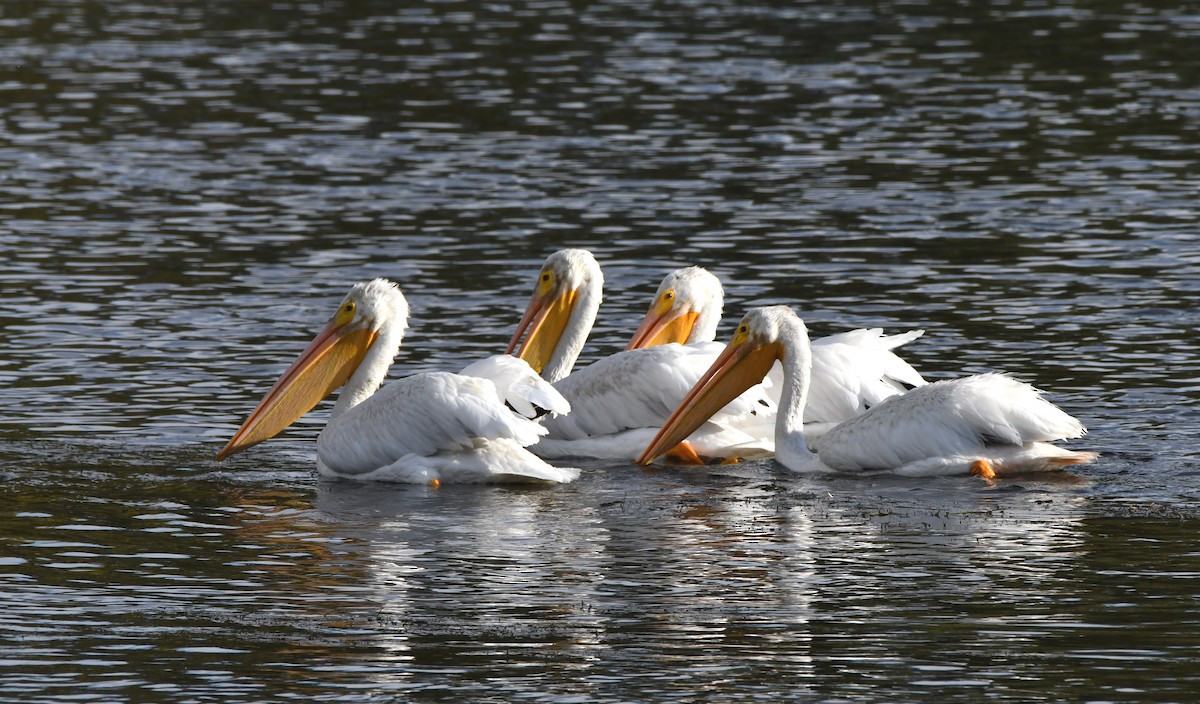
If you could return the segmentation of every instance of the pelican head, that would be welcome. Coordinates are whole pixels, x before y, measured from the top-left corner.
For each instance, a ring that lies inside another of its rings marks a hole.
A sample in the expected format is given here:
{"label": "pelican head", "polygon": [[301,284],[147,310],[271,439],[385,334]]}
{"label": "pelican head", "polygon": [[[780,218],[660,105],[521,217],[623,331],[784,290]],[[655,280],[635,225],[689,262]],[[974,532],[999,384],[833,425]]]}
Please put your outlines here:
{"label": "pelican head", "polygon": [[676,342],[684,344],[713,341],[723,305],[723,288],[718,278],[702,267],[693,266],[675,270],[664,277],[646,314],[626,349],[634,349]]}
{"label": "pelican head", "polygon": [[[553,381],[569,372],[593,323],[599,304],[603,278],[599,265],[591,253],[581,249],[565,249],[554,253],[546,259],[525,312],[506,351],[526,361],[536,372]],[[528,334],[518,350],[517,345],[527,330]],[[547,367],[561,367],[565,368],[552,371]]]}
{"label": "pelican head", "polygon": [[804,324],[792,310],[785,306],[754,308],[743,317],[731,341],[681,402],[638,460],[639,464],[648,464],[684,440],[718,411],[753,385],[762,381],[777,360],[782,360],[786,350],[784,340],[795,335],[797,329],[806,336]]}
{"label": "pelican head", "polygon": [[[339,398],[339,406],[348,407],[368,396],[382,380],[398,348],[400,338],[407,324],[408,304],[397,285],[384,278],[355,284],[322,330],[280,377],[228,443],[216,456],[220,460],[272,437],[294,422],[349,379],[361,368],[365,373],[354,381],[355,397],[344,404]],[[391,347],[389,354],[374,354],[368,365],[363,363],[373,349],[382,350]],[[388,345],[375,346],[381,336],[389,338]]]}

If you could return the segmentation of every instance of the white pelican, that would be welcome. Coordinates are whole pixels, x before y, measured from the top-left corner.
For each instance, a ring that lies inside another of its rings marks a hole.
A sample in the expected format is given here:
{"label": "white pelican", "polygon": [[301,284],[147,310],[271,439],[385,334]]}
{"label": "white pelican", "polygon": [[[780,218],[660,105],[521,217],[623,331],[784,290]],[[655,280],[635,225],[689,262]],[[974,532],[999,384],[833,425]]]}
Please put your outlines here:
{"label": "white pelican", "polygon": [[388,384],[376,393],[400,347],[407,322],[409,306],[397,285],[383,278],[354,285],[328,323],[275,384],[218,456],[219,460],[276,435],[339,386],[345,385],[317,442],[319,472],[328,476],[438,484],[442,482],[572,481],[579,470],[552,467],[525,449],[547,432],[538,423],[516,414],[505,403],[530,410],[531,403],[564,413],[570,406],[525,364],[508,356],[475,363],[461,374],[436,372],[415,374]]}
{"label": "white pelican", "polygon": [[[570,374],[594,323],[602,299],[603,275],[592,253],[582,249],[565,249],[554,253],[546,259],[525,312],[510,342],[507,352],[524,360],[547,381],[554,383]],[[517,344],[528,328],[529,335],[518,351]]]}
{"label": "white pelican", "polygon": [[1086,431],[1078,421],[1042,398],[1037,389],[1001,374],[990,373],[937,382],[894,396],[828,431],[809,448],[801,421],[811,383],[813,359],[805,324],[789,307],[777,306],[753,309],[743,318],[730,344],[676,409],[671,418],[637,461],[646,465],[687,436],[730,399],[762,379],[776,361],[782,363],[784,378],[782,396],[775,422],[776,459],[787,468],[799,472],[862,473],[884,471],[917,476],[971,472],[990,478],[999,474],[1052,470],[1095,460],[1097,453],[1070,451],[1049,443],[1056,440],[1081,437]]}
{"label": "white pelican", "polygon": [[[811,435],[855,416],[893,395],[927,383],[920,374],[892,350],[921,336],[923,329],[885,336],[880,328],[854,330],[821,338],[812,342],[813,374],[804,420]],[[698,346],[707,344],[711,355],[710,364],[725,346],[713,341],[723,306],[723,289],[717,277],[699,266],[674,270],[664,278],[642,322],[626,349],[631,349],[675,342]],[[782,370],[776,364],[770,375],[769,396],[778,403]]]}
{"label": "white pelican", "polygon": [[695,344],[715,341],[717,327],[723,310],[723,288],[718,278],[702,267],[692,266],[674,270],[663,278],[647,312],[626,349],[635,349],[672,343]]}

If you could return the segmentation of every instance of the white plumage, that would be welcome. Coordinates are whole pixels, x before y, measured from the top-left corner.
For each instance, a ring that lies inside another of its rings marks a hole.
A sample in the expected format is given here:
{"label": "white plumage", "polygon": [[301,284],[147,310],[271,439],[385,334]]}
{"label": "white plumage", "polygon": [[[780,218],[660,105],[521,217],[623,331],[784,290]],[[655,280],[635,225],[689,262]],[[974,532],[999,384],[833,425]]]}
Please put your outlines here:
{"label": "white plumage", "polygon": [[887,469],[899,474],[922,475],[966,472],[976,460],[988,460],[998,473],[1049,470],[1095,457],[1092,453],[1073,452],[1048,443],[1053,441],[1081,437],[1087,432],[1081,423],[1044,399],[1036,388],[997,372],[935,382],[897,397],[856,418],[843,422],[812,443],[822,463],[836,471],[849,472]]}
{"label": "white plumage", "polygon": [[[820,424],[837,423],[854,417],[894,395],[927,383],[915,369],[891,350],[922,336],[923,329],[885,336],[880,328],[854,330],[820,338],[812,342],[813,370],[809,399],[804,418],[806,424]],[[783,371],[777,366],[771,376],[776,382],[774,397],[778,401]]]}
{"label": "white plumage", "polygon": [[[619,353],[556,380],[556,388],[572,403],[573,414],[544,422],[550,433],[533,448],[538,455],[554,458],[576,456],[610,459],[634,459],[725,346],[713,341],[723,306],[723,289],[719,280],[704,268],[692,266],[675,270],[664,277],[626,352]],[[922,335],[922,330],[887,337],[878,329],[852,331],[818,340],[815,346],[815,382],[806,418],[814,434],[924,380],[891,350]],[[773,422],[783,373],[777,369],[765,383],[713,417],[687,440],[699,455],[712,458],[753,457],[774,452]],[[586,312],[570,311],[575,323],[545,326],[572,345],[564,354],[565,342],[558,342],[552,358],[574,361],[586,337],[600,301],[596,287],[600,269],[592,257],[579,250],[564,250],[548,258],[531,301],[530,310],[553,309],[554,294],[547,292],[546,277],[559,284],[570,281],[575,289],[592,292],[576,299],[575,307],[591,305]],[[541,332],[534,330],[521,350],[539,350],[544,359],[551,344],[539,340]],[[556,366],[557,373],[571,370],[570,364]],[[513,347],[528,322],[524,321],[513,341]],[[565,320],[567,308],[559,308],[558,320]]]}
{"label": "white plumage", "polygon": [[540,424],[522,415],[533,416],[536,406],[558,413],[569,411],[568,402],[522,361],[505,356],[479,361],[458,374],[439,372],[415,374],[378,388],[400,346],[407,321],[408,305],[396,284],[378,279],[354,285],[328,324],[274,386],[217,458],[222,458],[275,435],[344,382],[344,387],[317,442],[319,471],[327,476],[411,482],[453,482],[570,481],[578,476],[578,469],[552,467],[525,449],[547,432]]}
{"label": "white plumage", "polygon": [[638,461],[650,462],[706,417],[722,400],[765,374],[773,359],[782,363],[784,380],[775,430],[776,459],[791,470],[856,473],[886,471],[909,475],[951,474],[975,471],[987,476],[1057,469],[1094,460],[1096,453],[1065,450],[1049,442],[1081,436],[1086,432],[1082,424],[1042,398],[1036,389],[1002,374],[983,374],[925,385],[886,399],[868,410],[834,427],[808,445],[803,419],[812,376],[812,351],[803,322],[786,306],[753,309],[743,319],[731,343],[678,408]]}
{"label": "white plumage", "polygon": [[[525,312],[506,350],[525,361],[544,378],[552,383],[566,377],[571,371],[590,333],[602,299],[603,274],[593,255],[589,251],[581,249],[564,249],[551,254],[546,260],[540,272]],[[527,330],[529,334],[523,344],[517,345]]]}
{"label": "white plumage", "polygon": [[544,410],[556,415],[563,415],[571,412],[570,404],[552,385],[537,375],[527,363],[508,354],[491,356],[470,364],[459,373],[463,376],[477,377],[491,381],[496,387],[505,402],[516,412],[526,418],[538,417]]}

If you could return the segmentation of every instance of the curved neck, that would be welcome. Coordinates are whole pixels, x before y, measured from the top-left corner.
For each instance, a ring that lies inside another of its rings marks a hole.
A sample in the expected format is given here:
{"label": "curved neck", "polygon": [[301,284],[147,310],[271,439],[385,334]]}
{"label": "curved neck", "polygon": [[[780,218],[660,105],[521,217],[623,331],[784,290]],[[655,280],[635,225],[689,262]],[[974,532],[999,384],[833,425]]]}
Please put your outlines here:
{"label": "curved neck", "polygon": [[775,439],[777,461],[794,470],[803,470],[819,463],[818,456],[808,448],[804,434],[803,417],[811,376],[812,361],[810,344],[806,328],[801,322],[794,332],[783,338],[784,353],[781,362],[784,377],[781,396],[776,418]]}
{"label": "curved neck", "polygon": [[691,344],[714,341],[724,304],[719,300],[701,309],[685,344]]}
{"label": "curved neck", "polygon": [[398,352],[407,323],[393,318],[383,325],[373,343],[367,351],[361,363],[343,386],[328,419],[331,421],[368,398],[376,391],[383,382]]}
{"label": "curved neck", "polygon": [[602,297],[602,283],[590,277],[581,290],[576,303],[573,307],[563,332],[549,360],[543,369],[541,376],[550,383],[556,382],[570,374],[582,350],[596,318]]}

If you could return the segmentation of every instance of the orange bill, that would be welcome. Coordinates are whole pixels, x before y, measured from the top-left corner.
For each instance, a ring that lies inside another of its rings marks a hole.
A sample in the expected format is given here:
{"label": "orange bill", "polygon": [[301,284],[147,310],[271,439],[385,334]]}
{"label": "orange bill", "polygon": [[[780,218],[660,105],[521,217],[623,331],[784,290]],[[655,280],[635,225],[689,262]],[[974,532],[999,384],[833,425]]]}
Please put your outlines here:
{"label": "orange bill", "polygon": [[641,324],[631,339],[626,349],[637,349],[672,343],[686,343],[699,316],[698,312],[676,312],[669,308],[664,311],[656,310],[659,306],[655,306],[648,311]]}
{"label": "orange bill", "polygon": [[274,436],[310,410],[319,402],[344,383],[361,363],[368,349],[376,337],[376,333],[364,328],[348,329],[345,324],[335,319],[324,328],[277,381],[228,443],[216,456],[220,460]]}
{"label": "orange bill", "polygon": [[739,333],[718,357],[697,383],[688,393],[640,457],[636,460],[638,464],[649,464],[689,436],[715,414],[746,390],[762,381],[774,363],[782,354],[782,347],[777,343],[752,343]]}
{"label": "orange bill", "polygon": [[538,289],[532,296],[525,312],[508,346],[507,353],[512,355],[523,335],[529,331],[516,356],[526,361],[534,371],[540,374],[551,359],[567,326],[572,311],[578,296],[578,290],[571,290],[560,293]]}

